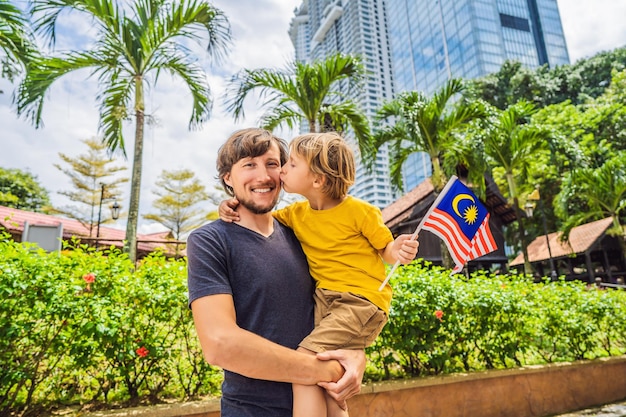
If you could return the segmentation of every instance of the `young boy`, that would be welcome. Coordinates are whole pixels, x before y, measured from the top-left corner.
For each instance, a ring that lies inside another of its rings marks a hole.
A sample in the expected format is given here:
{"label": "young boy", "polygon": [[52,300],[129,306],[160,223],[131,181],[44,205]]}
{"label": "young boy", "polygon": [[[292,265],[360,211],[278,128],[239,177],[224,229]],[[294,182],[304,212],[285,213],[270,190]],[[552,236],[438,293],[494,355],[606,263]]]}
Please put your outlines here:
{"label": "young boy", "polygon": [[[299,201],[272,213],[277,220],[293,229],[306,255],[311,275],[316,280],[315,304],[315,328],[299,345],[298,350],[316,353],[332,349],[363,349],[372,344],[386,323],[392,295],[391,287],[387,284],[382,291],[377,290],[385,277],[385,262],[392,264],[398,261],[404,264],[411,262],[417,254],[418,243],[407,234],[395,239],[383,222],[380,209],[368,203],[348,195],[348,188],[354,183],[355,163],[352,150],[337,133],[328,133],[299,135],[291,142],[289,160],[282,168],[280,177],[285,191],[305,196],[307,201]],[[293,385],[294,417],[345,416],[349,415],[318,386]],[[237,221],[236,200],[220,203],[220,217],[226,221]]]}

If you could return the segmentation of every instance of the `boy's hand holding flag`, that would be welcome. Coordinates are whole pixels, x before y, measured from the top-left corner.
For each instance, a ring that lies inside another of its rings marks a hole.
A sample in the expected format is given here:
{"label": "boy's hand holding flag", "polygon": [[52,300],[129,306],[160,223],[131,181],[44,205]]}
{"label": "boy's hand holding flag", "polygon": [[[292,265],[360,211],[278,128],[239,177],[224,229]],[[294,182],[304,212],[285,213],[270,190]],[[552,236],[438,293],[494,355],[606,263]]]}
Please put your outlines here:
{"label": "boy's hand holding flag", "polygon": [[[422,228],[435,234],[444,241],[455,263],[454,273],[460,272],[466,262],[494,251],[497,247],[489,226],[489,214],[487,210],[471,190],[460,181],[457,177],[453,176],[448,182],[413,233],[414,240]],[[388,281],[399,264],[396,263],[379,289],[380,291]]]}

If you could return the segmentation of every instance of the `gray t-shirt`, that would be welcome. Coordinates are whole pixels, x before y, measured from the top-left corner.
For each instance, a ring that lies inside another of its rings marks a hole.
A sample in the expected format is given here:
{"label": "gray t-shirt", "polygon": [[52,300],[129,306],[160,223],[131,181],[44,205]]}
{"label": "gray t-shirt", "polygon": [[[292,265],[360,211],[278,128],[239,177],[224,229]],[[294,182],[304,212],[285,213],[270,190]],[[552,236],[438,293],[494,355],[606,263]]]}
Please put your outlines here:
{"label": "gray t-shirt", "polygon": [[[232,294],[239,326],[276,343],[294,349],[298,344],[313,328],[313,298],[314,284],[309,274],[305,256],[292,231],[275,220],[273,234],[267,238],[257,233],[233,223],[227,223],[217,220],[192,232],[187,241],[189,303],[203,296],[218,294]],[[291,384],[252,379],[226,370],[222,388],[221,417],[292,417],[292,397]]]}

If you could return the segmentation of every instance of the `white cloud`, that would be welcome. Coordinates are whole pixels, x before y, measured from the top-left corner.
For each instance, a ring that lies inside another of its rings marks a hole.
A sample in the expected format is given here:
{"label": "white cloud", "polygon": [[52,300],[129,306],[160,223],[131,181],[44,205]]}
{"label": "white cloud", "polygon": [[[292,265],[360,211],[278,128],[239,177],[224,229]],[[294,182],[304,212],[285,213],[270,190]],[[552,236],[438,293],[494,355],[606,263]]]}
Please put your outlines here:
{"label": "white cloud", "polygon": [[601,51],[612,50],[616,48],[626,46],[626,26],[623,21],[626,16],[626,0],[558,0],[558,4],[571,62],[573,63],[582,58],[587,58]]}
{"label": "white cloud", "polygon": [[[288,35],[289,22],[301,0],[217,0],[212,3],[224,11],[231,23],[234,42],[229,54],[219,66],[212,65],[207,54],[200,51],[199,60],[206,68],[215,101],[212,118],[199,131],[188,131],[192,102],[182,80],[163,75],[147,96],[147,112],[157,117],[158,125],[146,128],[145,137],[140,213],[150,212],[155,182],[162,170],[189,168],[210,188],[215,182],[215,157],[218,148],[234,130],[255,124],[261,114],[254,99],[247,100],[245,120],[236,123],[224,110],[222,97],[227,80],[241,68],[254,68],[283,67],[293,56],[293,48]],[[66,176],[52,166],[59,161],[58,152],[73,156],[86,152],[79,140],[96,135],[98,122],[97,82],[95,78],[88,79],[89,72],[82,72],[61,78],[52,88],[44,105],[44,128],[36,130],[26,121],[16,117],[11,104],[12,85],[5,80],[0,80],[0,123],[0,167],[26,169],[36,175],[44,187],[50,191],[53,203],[57,205],[67,204],[58,191],[72,189]],[[626,12],[626,0],[558,0],[571,61],[590,56],[599,51],[626,45],[626,26],[622,23]],[[71,26],[74,33],[70,35],[59,33],[59,45],[66,45],[79,39],[84,43],[91,28],[90,22],[82,20]],[[133,125],[129,124],[124,132],[127,143],[129,175],[133,144]],[[160,230],[155,224],[140,221],[140,231],[146,233]],[[289,133],[280,133],[288,139]]]}

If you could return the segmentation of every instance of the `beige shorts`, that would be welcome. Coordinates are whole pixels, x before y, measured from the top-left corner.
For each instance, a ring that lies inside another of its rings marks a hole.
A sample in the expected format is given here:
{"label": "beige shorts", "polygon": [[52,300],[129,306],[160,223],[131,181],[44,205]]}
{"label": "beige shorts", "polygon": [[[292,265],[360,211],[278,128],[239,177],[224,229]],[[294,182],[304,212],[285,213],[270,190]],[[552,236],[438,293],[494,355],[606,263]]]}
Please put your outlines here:
{"label": "beige shorts", "polygon": [[366,299],[351,293],[328,290],[317,288],[314,295],[315,303],[315,329],[298,345],[316,353],[336,349],[363,349],[372,344],[381,331],[387,321],[387,314],[378,307]]}

